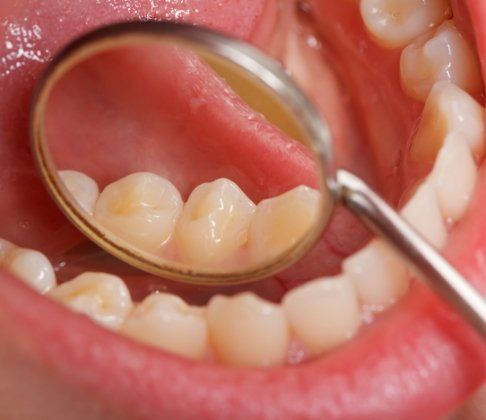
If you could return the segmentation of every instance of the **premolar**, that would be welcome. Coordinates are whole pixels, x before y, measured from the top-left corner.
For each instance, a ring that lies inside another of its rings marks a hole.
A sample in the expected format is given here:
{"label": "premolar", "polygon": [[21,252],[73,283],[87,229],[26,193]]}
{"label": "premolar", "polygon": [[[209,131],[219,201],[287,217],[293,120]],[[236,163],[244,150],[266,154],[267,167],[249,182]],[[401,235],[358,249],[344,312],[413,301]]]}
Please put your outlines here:
{"label": "premolar", "polygon": [[471,94],[478,94],[482,88],[481,78],[478,61],[472,48],[457,29],[452,20],[445,22],[435,30],[422,36],[403,50],[400,63],[401,79],[404,91],[414,99],[425,101],[434,83],[440,80],[450,81]]}
{"label": "premolar", "polygon": [[62,170],[58,174],[65,186],[76,201],[89,215],[93,215],[94,208],[99,195],[99,189],[97,183],[91,178],[85,174],[74,170]]}

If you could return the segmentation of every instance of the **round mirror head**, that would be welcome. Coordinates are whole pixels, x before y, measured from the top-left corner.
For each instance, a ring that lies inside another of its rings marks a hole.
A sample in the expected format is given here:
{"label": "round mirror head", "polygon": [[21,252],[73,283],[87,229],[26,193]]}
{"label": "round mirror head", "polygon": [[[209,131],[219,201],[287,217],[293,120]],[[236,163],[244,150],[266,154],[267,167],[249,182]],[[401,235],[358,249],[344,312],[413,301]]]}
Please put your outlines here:
{"label": "round mirror head", "polygon": [[314,108],[279,65],[254,48],[240,41],[197,27],[161,22],[135,22],[105,27],[76,40],[55,58],[39,84],[32,109],[31,130],[33,152],[41,175],[52,197],[70,220],[90,239],[112,255],[140,269],[166,278],[201,284],[243,283],[266,277],[290,265],[306,252],[321,234],[334,206],[328,180],[333,179],[329,134]]}

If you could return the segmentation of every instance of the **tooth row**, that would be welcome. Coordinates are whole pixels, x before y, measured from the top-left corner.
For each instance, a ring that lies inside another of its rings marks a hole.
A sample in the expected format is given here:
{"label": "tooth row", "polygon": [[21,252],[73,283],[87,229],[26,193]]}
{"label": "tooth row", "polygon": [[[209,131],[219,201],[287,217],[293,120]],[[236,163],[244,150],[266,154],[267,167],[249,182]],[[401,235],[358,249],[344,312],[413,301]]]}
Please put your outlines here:
{"label": "tooth row", "polygon": [[99,195],[95,181],[80,172],[70,171],[60,171],[60,178],[65,181],[68,190],[88,214],[93,215],[96,221],[132,246],[155,254],[173,238],[181,260],[201,268],[223,268],[227,265],[234,265],[242,261],[257,263],[276,257],[299,241],[317,220],[320,207],[321,193],[306,186],[299,186],[279,196],[264,200],[256,206],[234,182],[224,178],[200,185],[193,190],[185,204],[175,186],[165,179],[155,174],[143,172],[131,174],[107,186]]}
{"label": "tooth row", "polygon": [[400,63],[400,76],[402,87],[405,93],[412,98],[421,101],[425,101],[435,83],[442,81],[449,81],[472,95],[479,95],[482,91],[482,81],[478,59],[473,48],[459,31],[451,18],[451,9],[447,0],[361,0],[360,7],[362,17],[366,28],[379,45],[389,48],[404,48],[401,54]]}

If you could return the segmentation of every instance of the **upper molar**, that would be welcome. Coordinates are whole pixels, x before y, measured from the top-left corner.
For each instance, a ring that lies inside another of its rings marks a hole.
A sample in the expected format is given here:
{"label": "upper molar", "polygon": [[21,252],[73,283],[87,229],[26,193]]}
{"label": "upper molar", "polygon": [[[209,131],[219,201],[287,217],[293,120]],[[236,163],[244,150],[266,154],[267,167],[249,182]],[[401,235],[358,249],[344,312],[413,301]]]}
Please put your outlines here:
{"label": "upper molar", "polygon": [[451,12],[448,0],[361,0],[360,8],[362,17],[369,32],[375,37],[377,42],[386,47],[391,48],[403,47],[408,44],[416,38],[439,24],[450,16]]}
{"label": "upper molar", "polygon": [[58,174],[67,189],[76,201],[89,215],[93,215],[94,207],[99,195],[99,189],[97,183],[91,178],[85,174],[77,171],[69,170],[63,170]]}
{"label": "upper molar", "polygon": [[51,291],[49,295],[53,298],[59,301],[74,311],[87,315],[94,321],[108,328],[117,329],[122,325],[131,310],[133,305],[130,294],[123,280],[116,276],[105,273],[86,272],[67,282],[60,285]]}
{"label": "upper molar", "polygon": [[435,30],[424,35],[404,49],[401,56],[400,66],[402,86],[405,92],[414,99],[425,101],[434,83],[440,80],[448,80],[471,94],[478,94],[482,88],[482,84],[478,61],[473,49],[457,29],[453,21],[448,20]]}
{"label": "upper molar", "polygon": [[279,305],[268,302],[250,293],[246,292],[232,297],[216,296],[210,300],[207,310],[207,317],[211,342],[214,351],[219,360],[228,364],[243,367],[265,367],[279,365],[285,362],[289,343],[289,328],[282,309]]}
{"label": "upper molar", "polygon": [[292,329],[298,338],[316,355],[342,344],[354,335],[360,326],[361,320],[360,310],[355,289],[349,277],[344,275],[333,278],[317,279],[290,291],[284,296],[283,307]]}
{"label": "upper molar", "polygon": [[208,337],[206,321],[202,309],[189,306],[183,300],[176,296],[168,294],[153,294],[148,297],[132,311],[123,325],[121,330],[124,334],[140,341],[166,350],[173,353],[196,360],[202,360],[208,353]]}
{"label": "upper molar", "polygon": [[320,192],[305,186],[299,186],[279,196],[261,201],[258,205],[250,227],[249,236],[249,247],[253,260],[259,262],[274,258],[300,241],[317,221],[319,215],[321,199]]}
{"label": "upper molar", "polygon": [[412,161],[423,163],[433,163],[445,139],[450,133],[455,132],[462,135],[467,142],[476,160],[481,159],[484,151],[484,136],[485,132],[484,121],[484,108],[463,90],[451,83],[441,80],[434,85],[426,101],[418,130],[412,141],[410,153]]}
{"label": "upper molar", "polygon": [[94,217],[103,226],[133,246],[146,251],[155,251],[169,241],[172,235],[183,205],[181,196],[175,186],[167,180],[155,174],[146,172],[142,172],[129,175],[107,186],[100,195],[95,207]]}
{"label": "upper molar", "polygon": [[187,261],[202,267],[217,267],[234,257],[237,250],[247,243],[248,230],[255,208],[254,204],[235,183],[227,179],[219,179],[210,183],[204,183],[194,189],[185,205],[176,228],[175,238],[182,258]]}

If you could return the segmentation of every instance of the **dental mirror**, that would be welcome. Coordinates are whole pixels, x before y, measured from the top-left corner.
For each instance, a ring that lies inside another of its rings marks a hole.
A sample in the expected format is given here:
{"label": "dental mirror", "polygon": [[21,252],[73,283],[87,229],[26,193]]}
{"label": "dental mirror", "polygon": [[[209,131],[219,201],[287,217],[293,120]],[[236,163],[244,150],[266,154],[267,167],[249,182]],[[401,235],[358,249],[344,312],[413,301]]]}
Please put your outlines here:
{"label": "dental mirror", "polygon": [[[351,173],[334,167],[331,136],[325,121],[280,65],[251,45],[203,28],[165,22],[132,22],[108,26],[94,31],[73,42],[54,59],[38,86],[31,113],[31,146],[42,178],[53,198],[70,220],[91,240],[112,255],[142,270],[171,279],[200,284],[230,284],[254,281],[276,273],[299,259],[320,236],[335,206],[342,203],[374,232],[383,237],[425,276],[430,286],[465,318],[482,336],[486,338],[486,302],[477,290],[364,182]],[[247,152],[256,145],[275,159],[270,166],[264,156]],[[285,160],[289,154],[298,154],[299,159]],[[283,145],[280,150],[272,150],[273,144]],[[278,136],[279,142],[267,141]]]}

